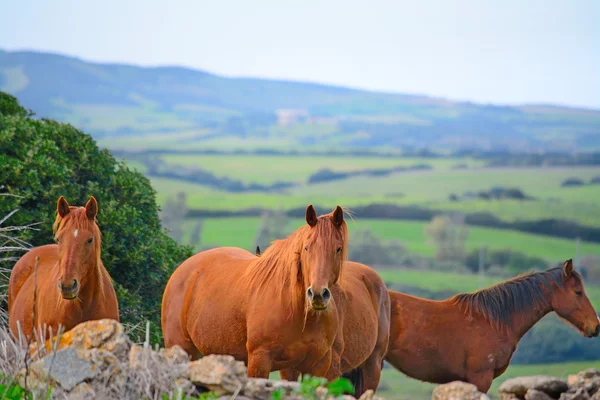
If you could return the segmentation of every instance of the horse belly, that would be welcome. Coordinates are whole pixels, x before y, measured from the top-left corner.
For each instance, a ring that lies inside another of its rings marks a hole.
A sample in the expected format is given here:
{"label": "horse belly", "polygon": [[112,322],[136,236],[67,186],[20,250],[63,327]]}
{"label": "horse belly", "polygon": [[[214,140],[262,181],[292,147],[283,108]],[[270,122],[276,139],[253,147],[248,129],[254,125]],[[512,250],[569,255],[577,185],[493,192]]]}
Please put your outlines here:
{"label": "horse belly", "polygon": [[[245,319],[239,308],[233,306],[236,302],[229,299],[220,298],[221,301],[215,301],[213,296],[203,296],[195,299],[188,312],[187,330],[193,343],[200,353],[204,355],[215,354],[229,354],[242,361],[247,361],[247,351],[246,347],[247,335]],[[202,293],[200,284],[197,293]]]}
{"label": "horse belly", "polygon": [[[364,362],[372,353],[377,343],[378,333],[378,321],[376,313],[371,303],[367,301],[357,301],[346,307],[346,315],[344,321],[344,349],[342,355],[342,370],[347,371],[356,368]],[[369,300],[369,297],[364,298]]]}

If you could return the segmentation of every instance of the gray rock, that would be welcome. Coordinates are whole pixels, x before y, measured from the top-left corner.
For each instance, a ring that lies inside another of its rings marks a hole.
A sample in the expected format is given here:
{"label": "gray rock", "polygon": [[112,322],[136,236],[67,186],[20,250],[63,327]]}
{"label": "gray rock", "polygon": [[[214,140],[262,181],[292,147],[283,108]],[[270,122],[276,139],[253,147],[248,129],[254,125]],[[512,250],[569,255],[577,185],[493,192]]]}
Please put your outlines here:
{"label": "gray rock", "polygon": [[499,390],[502,393],[506,393],[513,394],[517,397],[523,398],[529,389],[535,389],[544,392],[554,398],[560,397],[558,396],[567,390],[568,386],[566,381],[554,377],[546,376],[529,376],[527,377],[520,377],[507,380],[500,385]]}
{"label": "gray rock", "polygon": [[434,390],[432,396],[432,400],[489,400],[488,396],[478,391],[477,387],[474,385],[469,383],[458,381],[453,382],[437,386]]}
{"label": "gray rock", "polygon": [[243,362],[237,361],[232,356],[224,355],[210,355],[189,363],[188,372],[190,381],[197,386],[202,386],[219,395],[234,393],[239,387],[244,388],[247,381],[247,370]]}
{"label": "gray rock", "polygon": [[273,392],[281,390],[285,396],[289,396],[296,392],[298,392],[300,388],[300,384],[298,382],[288,381],[275,381],[259,378],[248,378],[248,379],[242,392],[245,396],[256,399],[270,399]]}
{"label": "gray rock", "polygon": [[578,375],[576,380],[572,381],[570,388],[568,392],[574,393],[580,388],[585,389],[588,394],[591,395],[595,394],[600,388],[600,376],[593,375],[590,377],[585,378]]}
{"label": "gray rock", "polygon": [[539,390],[533,389],[529,389],[525,395],[525,400],[554,400],[554,399],[544,392]]}
{"label": "gray rock", "polygon": [[87,383],[80,383],[66,396],[67,400],[84,400],[96,398],[96,393],[92,387],[92,386]]}
{"label": "gray rock", "polygon": [[559,400],[590,400],[590,396],[584,388],[579,388],[573,393],[562,393],[560,396]]}
{"label": "gray rock", "polygon": [[[100,368],[89,360],[85,360],[80,358],[75,348],[70,347],[65,349],[60,350],[32,363],[29,367],[29,374],[27,377],[27,386],[37,388],[43,387],[47,384],[57,384],[66,391],[69,391],[87,379],[91,379],[100,374]],[[25,387],[25,376],[27,372],[24,368],[17,376],[20,385]]]}
{"label": "gray rock", "polygon": [[359,400],[381,400],[381,398],[376,396],[374,391],[372,390],[366,390],[359,398]]}

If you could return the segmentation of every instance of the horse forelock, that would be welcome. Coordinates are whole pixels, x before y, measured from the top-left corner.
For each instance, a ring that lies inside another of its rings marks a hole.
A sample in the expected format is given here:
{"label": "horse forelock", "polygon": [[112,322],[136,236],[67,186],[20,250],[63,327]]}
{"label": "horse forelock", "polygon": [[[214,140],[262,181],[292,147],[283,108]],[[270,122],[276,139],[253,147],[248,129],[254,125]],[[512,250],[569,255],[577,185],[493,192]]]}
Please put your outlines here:
{"label": "horse forelock", "polygon": [[103,283],[104,283],[100,267],[102,266],[101,255],[101,232],[95,220],[91,220],[87,217],[85,207],[81,207],[69,206],[70,211],[63,219],[58,212],[53,226],[53,230],[55,239],[63,235],[72,235],[76,238],[80,230],[87,230],[93,233],[94,241],[94,249],[96,256],[96,268],[97,278],[100,289],[103,289]]}
{"label": "horse forelock", "polygon": [[[318,217],[318,222],[312,229],[309,225],[304,225],[284,239],[275,240],[259,257],[252,261],[246,272],[246,281],[251,288],[259,290],[268,284],[273,287],[277,287],[276,293],[280,293],[281,298],[286,298],[291,311],[303,308],[304,299],[303,280],[300,257],[304,243],[315,244],[320,248],[330,247],[334,241],[341,240],[343,244],[341,261],[339,266],[341,274],[341,267],[347,256],[348,229],[345,222],[337,229],[331,220],[331,213]],[[299,292],[300,296],[290,292]],[[282,304],[286,304],[285,300]]]}
{"label": "horse forelock", "polygon": [[[515,314],[526,313],[535,308],[548,306],[551,301],[551,297],[547,295],[547,292],[553,293],[555,288],[563,286],[563,268],[554,268],[546,271],[526,273],[506,281],[473,293],[458,294],[451,299],[452,303],[461,307],[466,314],[476,313],[482,316],[498,329],[508,329]],[[575,270],[572,275],[581,280],[580,275]]]}

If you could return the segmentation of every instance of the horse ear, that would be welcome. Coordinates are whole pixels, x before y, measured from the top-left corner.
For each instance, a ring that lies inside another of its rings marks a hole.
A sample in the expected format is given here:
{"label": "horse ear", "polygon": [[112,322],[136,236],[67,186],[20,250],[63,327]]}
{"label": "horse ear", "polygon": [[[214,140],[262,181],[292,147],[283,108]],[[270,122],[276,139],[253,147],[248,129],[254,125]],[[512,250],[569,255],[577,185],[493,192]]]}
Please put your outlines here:
{"label": "horse ear", "polygon": [[64,218],[69,214],[70,210],[69,205],[67,201],[64,197],[65,196],[60,196],[58,200],[57,207],[57,211],[61,218]]}
{"label": "horse ear", "polygon": [[313,206],[309,205],[306,210],[306,220],[309,226],[314,227],[317,223],[317,217],[316,212]]}
{"label": "horse ear", "polygon": [[344,220],[344,213],[342,208],[338,205],[335,210],[333,214],[332,220],[335,226],[339,228],[342,224]]}
{"label": "horse ear", "polygon": [[86,211],[86,215],[90,220],[94,220],[98,212],[98,207],[96,199],[92,196],[91,196],[87,203],[85,207]]}
{"label": "horse ear", "polygon": [[259,256],[261,255],[261,252],[259,246],[256,246],[256,255]]}
{"label": "horse ear", "polygon": [[563,273],[566,278],[570,277],[573,271],[573,264],[572,259],[568,259],[570,260],[565,261],[563,265]]}

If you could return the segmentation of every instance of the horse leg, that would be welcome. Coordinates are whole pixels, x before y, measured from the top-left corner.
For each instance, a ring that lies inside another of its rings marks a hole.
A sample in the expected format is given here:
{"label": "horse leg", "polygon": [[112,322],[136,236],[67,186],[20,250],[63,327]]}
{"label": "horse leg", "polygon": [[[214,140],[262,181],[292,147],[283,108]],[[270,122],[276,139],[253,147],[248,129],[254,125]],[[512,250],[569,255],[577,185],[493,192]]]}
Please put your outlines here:
{"label": "horse leg", "polygon": [[280,375],[281,379],[289,381],[297,381],[300,376],[300,372],[296,370],[292,369],[287,369],[289,370],[282,370],[280,371]]}
{"label": "horse leg", "polygon": [[270,355],[268,351],[259,349],[255,351],[248,355],[248,377],[257,378],[263,378],[267,379],[271,371],[271,364],[272,364]]}
{"label": "horse leg", "polygon": [[492,383],[494,376],[494,372],[491,368],[487,370],[470,373],[468,371],[466,377],[468,382],[476,386],[481,393],[487,393]]}
{"label": "horse leg", "polygon": [[313,366],[311,375],[319,377],[327,377],[329,371],[331,366],[332,356],[332,351],[330,350],[315,364]]}

